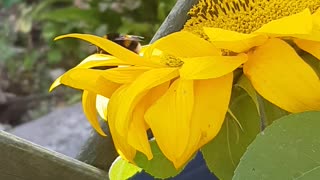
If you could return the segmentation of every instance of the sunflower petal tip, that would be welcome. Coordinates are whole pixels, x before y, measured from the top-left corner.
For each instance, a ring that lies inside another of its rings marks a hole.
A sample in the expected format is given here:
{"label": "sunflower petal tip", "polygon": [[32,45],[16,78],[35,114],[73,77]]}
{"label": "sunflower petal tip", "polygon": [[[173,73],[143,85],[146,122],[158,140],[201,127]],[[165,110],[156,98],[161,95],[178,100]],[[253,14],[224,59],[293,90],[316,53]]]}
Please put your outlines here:
{"label": "sunflower petal tip", "polygon": [[102,136],[106,137],[107,136],[102,130],[98,130],[96,129],[97,132]]}
{"label": "sunflower petal tip", "polygon": [[150,154],[149,152],[147,155],[146,153],[147,158],[149,161],[153,159],[153,154],[152,153]]}
{"label": "sunflower petal tip", "polygon": [[52,40],[56,41],[61,39],[64,38],[65,35],[61,35],[56,37]]}
{"label": "sunflower petal tip", "polygon": [[56,87],[51,86],[48,91],[49,93],[53,91],[55,88]]}
{"label": "sunflower petal tip", "polygon": [[61,84],[60,80],[62,76],[61,76],[55,80],[51,85],[49,89],[49,92],[51,92],[57,87],[60,85],[61,85]]}
{"label": "sunflower petal tip", "polygon": [[176,170],[179,170],[182,166],[183,164],[181,162],[177,161],[172,161],[173,164]]}

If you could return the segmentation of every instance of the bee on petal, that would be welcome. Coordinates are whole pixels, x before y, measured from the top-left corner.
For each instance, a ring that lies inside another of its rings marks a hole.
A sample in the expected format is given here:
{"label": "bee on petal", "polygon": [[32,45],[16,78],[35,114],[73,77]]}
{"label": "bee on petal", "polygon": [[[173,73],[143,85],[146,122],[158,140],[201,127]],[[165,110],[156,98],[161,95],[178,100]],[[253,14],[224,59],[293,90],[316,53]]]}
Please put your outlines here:
{"label": "bee on petal", "polygon": [[[141,46],[140,42],[144,39],[143,37],[134,35],[122,35],[118,33],[110,33],[103,36],[103,37],[116,43],[138,54],[140,52]],[[109,53],[105,51],[98,47],[97,48],[97,53],[105,54],[109,54]]]}

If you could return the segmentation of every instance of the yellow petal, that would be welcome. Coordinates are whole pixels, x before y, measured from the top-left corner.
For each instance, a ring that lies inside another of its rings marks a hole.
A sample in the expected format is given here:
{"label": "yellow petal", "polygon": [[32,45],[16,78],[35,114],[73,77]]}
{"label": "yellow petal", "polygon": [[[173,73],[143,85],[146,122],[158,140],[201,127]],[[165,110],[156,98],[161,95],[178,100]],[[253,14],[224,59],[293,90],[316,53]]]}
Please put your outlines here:
{"label": "yellow petal", "polygon": [[294,39],[294,41],[298,47],[311,54],[317,58],[319,61],[320,59],[320,42],[307,40],[298,39]]}
{"label": "yellow petal", "polygon": [[165,93],[168,89],[171,83],[172,82],[168,81],[166,82],[161,84],[151,89],[150,90],[146,95],[144,98],[146,102],[147,101],[146,105],[146,109],[147,109],[157,101],[161,96],[165,94]]}
{"label": "yellow petal", "polygon": [[62,84],[78,89],[85,90],[87,90],[96,94],[98,94],[102,95],[106,97],[110,97],[115,90],[120,86],[120,84],[109,81],[100,76],[103,71],[90,69],[74,68],[76,69],[72,69],[67,72],[59,79]]}
{"label": "yellow petal", "polygon": [[145,115],[146,122],[147,122],[151,129],[159,147],[166,157],[170,160],[177,166],[180,166],[177,163],[178,159],[183,156],[185,151],[187,147],[191,129],[191,120],[193,104],[193,80],[186,80],[176,79],[166,93],[153,105],[149,108]]}
{"label": "yellow petal", "polygon": [[117,120],[118,119],[112,115],[116,113],[114,113],[120,104],[119,103],[119,97],[122,97],[116,94],[120,94],[124,91],[123,90],[127,88],[127,85],[123,85],[115,91],[113,96],[111,97],[109,101],[108,112],[108,123],[111,135],[116,149],[119,154],[122,158],[127,160],[131,162],[133,162],[133,158],[135,157],[136,151],[127,141],[127,136],[128,130],[126,133],[125,131],[125,136],[120,135],[116,129],[115,124]]}
{"label": "yellow petal", "polygon": [[141,47],[139,54],[141,56],[143,56],[145,52],[148,48],[150,45],[145,45]]}
{"label": "yellow petal", "polygon": [[142,152],[146,155],[149,160],[153,158],[152,152],[151,151],[150,146],[146,132],[146,130],[150,128],[149,127],[146,123],[144,117],[145,111],[158,99],[164,94],[169,87],[170,82],[166,82],[162,84],[151,89],[150,90],[141,100],[136,106],[132,114],[132,121],[130,124],[128,135],[128,141],[130,145],[141,152]]}
{"label": "yellow petal", "polygon": [[129,67],[122,67],[114,68],[102,71],[101,74],[102,77],[110,81],[115,82],[120,84],[124,84],[133,82],[138,76],[147,71],[151,69],[148,67],[143,67],[131,66]]}
{"label": "yellow petal", "polygon": [[244,73],[249,78],[257,92],[272,103],[289,112],[300,112],[314,110],[320,110],[320,83],[317,75],[310,66],[303,61],[297,54],[294,49],[285,42],[279,39],[270,39],[263,45],[257,48],[249,55],[249,59],[244,66]]}
{"label": "yellow petal", "polygon": [[185,151],[183,156],[178,159],[177,166],[179,167],[189,160],[191,156],[195,153],[205,144],[212,140],[218,133],[224,121],[225,115],[228,109],[229,102],[231,94],[232,85],[233,77],[233,73],[230,73],[222,77],[214,79],[202,80],[198,80],[194,81],[194,104],[192,116],[191,121],[191,129],[189,141],[188,146]]}
{"label": "yellow petal", "polygon": [[180,156],[177,160],[173,162],[176,169],[180,169],[179,168],[184,166],[190,159],[200,148],[198,145],[201,137],[200,122],[194,119],[191,119],[190,126],[190,134],[188,140],[187,146],[181,157]]}
{"label": "yellow petal", "polygon": [[[84,59],[81,63],[76,66],[75,69],[78,68],[88,68],[104,66],[115,66],[122,65],[126,65],[128,64],[112,56],[103,54],[93,54]],[[61,85],[61,77],[64,75],[62,75],[59,77],[54,81],[49,89],[49,93],[50,92],[58,86]]]}
{"label": "yellow petal", "polygon": [[53,40],[57,40],[68,37],[81,39],[88,42],[92,43],[92,44],[97,46],[102,49],[111,54],[117,58],[127,63],[132,64],[144,66],[149,66],[153,67],[155,65],[147,61],[144,61],[140,56],[129,50],[107,39],[101,37],[88,34],[79,34],[73,33],[75,34],[69,34],[58,36]]}
{"label": "yellow petal", "polygon": [[237,68],[242,64],[247,61],[247,55],[243,54],[241,54],[237,56],[219,56],[203,57],[189,58],[183,59],[184,63],[180,70],[180,77],[186,79],[207,79],[220,77],[227,74],[231,72]]}
{"label": "yellow petal", "polygon": [[200,147],[212,140],[218,133],[223,123],[225,116],[226,112],[227,112],[230,99],[233,79],[233,72],[226,75],[218,78],[205,80],[198,80],[194,81],[194,90],[195,96],[194,103],[194,107],[192,119],[198,120],[201,126],[201,130],[202,134],[201,140],[199,144],[199,148]]}
{"label": "yellow petal", "polygon": [[262,44],[268,39],[267,35],[259,34],[245,34],[227,30],[222,29],[218,28],[204,28],[204,31],[209,38],[211,42],[214,46],[218,48],[225,49],[238,53],[247,51],[253,47],[258,46]]}
{"label": "yellow petal", "polygon": [[146,132],[147,128],[145,124],[144,117],[146,102],[144,99],[143,100],[139,102],[133,111],[132,115],[132,119],[131,123],[129,127],[128,136],[128,143],[133,147],[147,156],[148,160],[152,159],[153,157],[152,153]]}
{"label": "yellow petal", "polygon": [[124,65],[128,65],[128,63],[126,63],[114,57],[114,56],[102,54],[93,54],[84,59],[80,64],[75,67],[80,68],[89,68],[103,66],[115,66]]}
{"label": "yellow petal", "polygon": [[[174,68],[161,68],[159,69],[154,69],[147,71],[141,75],[125,89],[120,93],[117,94],[117,95],[118,103],[120,103],[116,109],[115,114],[112,114],[113,118],[117,118],[116,124],[116,128],[118,132],[123,136],[127,133],[132,112],[134,108],[139,101],[150,89],[163,83],[171,80],[178,76],[178,70]],[[109,107],[114,105],[109,103]],[[113,96],[110,98],[113,98],[114,94]],[[110,110],[109,113],[110,116]]]}
{"label": "yellow petal", "polygon": [[95,106],[96,102],[96,94],[93,93],[88,91],[83,91],[82,100],[82,105],[84,113],[86,116],[88,120],[92,126],[100,135],[105,136],[107,136],[106,135],[101,128],[97,117],[97,111]]}
{"label": "yellow petal", "polygon": [[64,75],[62,75],[56,79],[51,85],[49,89],[49,92],[53,91],[54,89],[60,85],[61,85],[61,77]]}
{"label": "yellow petal", "polygon": [[307,40],[314,41],[320,41],[320,9],[319,9],[313,14],[312,15],[312,24],[313,22],[312,30],[309,34],[305,34],[294,36],[295,38]]}
{"label": "yellow petal", "polygon": [[294,37],[297,35],[301,35],[308,34],[311,32],[313,24],[311,14],[308,8],[303,11],[299,13],[289,16],[284,17],[277,20],[272,21],[262,26],[261,28],[254,32],[255,33],[262,34],[266,34],[271,37],[286,37],[290,36]]}
{"label": "yellow petal", "polygon": [[96,100],[96,108],[98,112],[98,113],[103,120],[107,121],[107,108],[109,100],[109,99],[103,96],[99,95],[97,95]]}
{"label": "yellow petal", "polygon": [[164,53],[179,57],[187,57],[208,56],[217,56],[221,54],[222,53],[218,50],[211,44],[207,41],[189,32],[185,31],[181,31],[179,32],[173,33],[162,38],[158,40],[147,49],[146,50],[146,54],[150,56],[150,52],[152,54],[154,49],[158,49],[164,52]]}

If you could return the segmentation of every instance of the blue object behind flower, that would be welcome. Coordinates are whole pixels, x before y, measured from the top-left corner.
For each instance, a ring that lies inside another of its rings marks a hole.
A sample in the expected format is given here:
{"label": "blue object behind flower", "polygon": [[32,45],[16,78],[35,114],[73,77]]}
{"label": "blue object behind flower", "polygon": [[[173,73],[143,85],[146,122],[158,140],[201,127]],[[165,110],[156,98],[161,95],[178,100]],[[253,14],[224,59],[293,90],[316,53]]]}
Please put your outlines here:
{"label": "blue object behind flower", "polygon": [[[174,180],[192,180],[196,179],[207,180],[218,180],[218,178],[213,175],[208,169],[204,160],[201,153],[199,151],[196,156],[186,167],[180,174],[175,177],[169,179]],[[154,178],[150,175],[144,172],[140,173],[131,178],[131,180],[153,180]]]}

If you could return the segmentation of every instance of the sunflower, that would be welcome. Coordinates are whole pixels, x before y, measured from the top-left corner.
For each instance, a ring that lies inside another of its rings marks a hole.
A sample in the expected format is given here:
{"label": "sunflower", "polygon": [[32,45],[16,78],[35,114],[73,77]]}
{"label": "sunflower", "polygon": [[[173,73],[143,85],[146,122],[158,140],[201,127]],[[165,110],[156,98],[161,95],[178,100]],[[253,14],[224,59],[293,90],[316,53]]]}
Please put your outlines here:
{"label": "sunflower", "polygon": [[316,0],[251,0],[247,1],[237,0],[214,1],[202,0],[190,11],[191,19],[185,24],[185,30],[190,31],[205,39],[208,39],[215,47],[236,53],[246,53],[248,56],[248,61],[243,64],[243,72],[250,81],[257,92],[266,99],[283,109],[290,112],[300,112],[320,109],[320,83],[319,78],[315,70],[300,57],[298,53],[303,50],[313,55],[316,59],[320,60],[320,1]]}
{"label": "sunflower", "polygon": [[[97,110],[102,117],[107,120],[116,149],[122,157],[132,162],[137,150],[145,154],[149,159],[153,158],[146,131],[151,130],[158,145],[166,157],[178,168],[185,164],[196,151],[215,137],[220,129],[228,108],[233,80],[233,71],[247,60],[247,55],[241,54],[234,56],[221,56],[221,52],[214,47],[211,43],[188,32],[182,31],[167,36],[157,41],[145,49],[143,55],[138,55],[104,38],[86,34],[71,34],[60,36],[56,39],[69,37],[78,38],[89,42],[108,52],[113,55],[91,55],[79,65],[67,72],[55,81],[51,89],[61,84],[84,90],[83,97],[84,111],[92,125],[101,133],[96,114]],[[90,68],[100,66],[115,66],[119,67],[105,70],[91,69]],[[110,98],[107,106],[106,98]]]}

